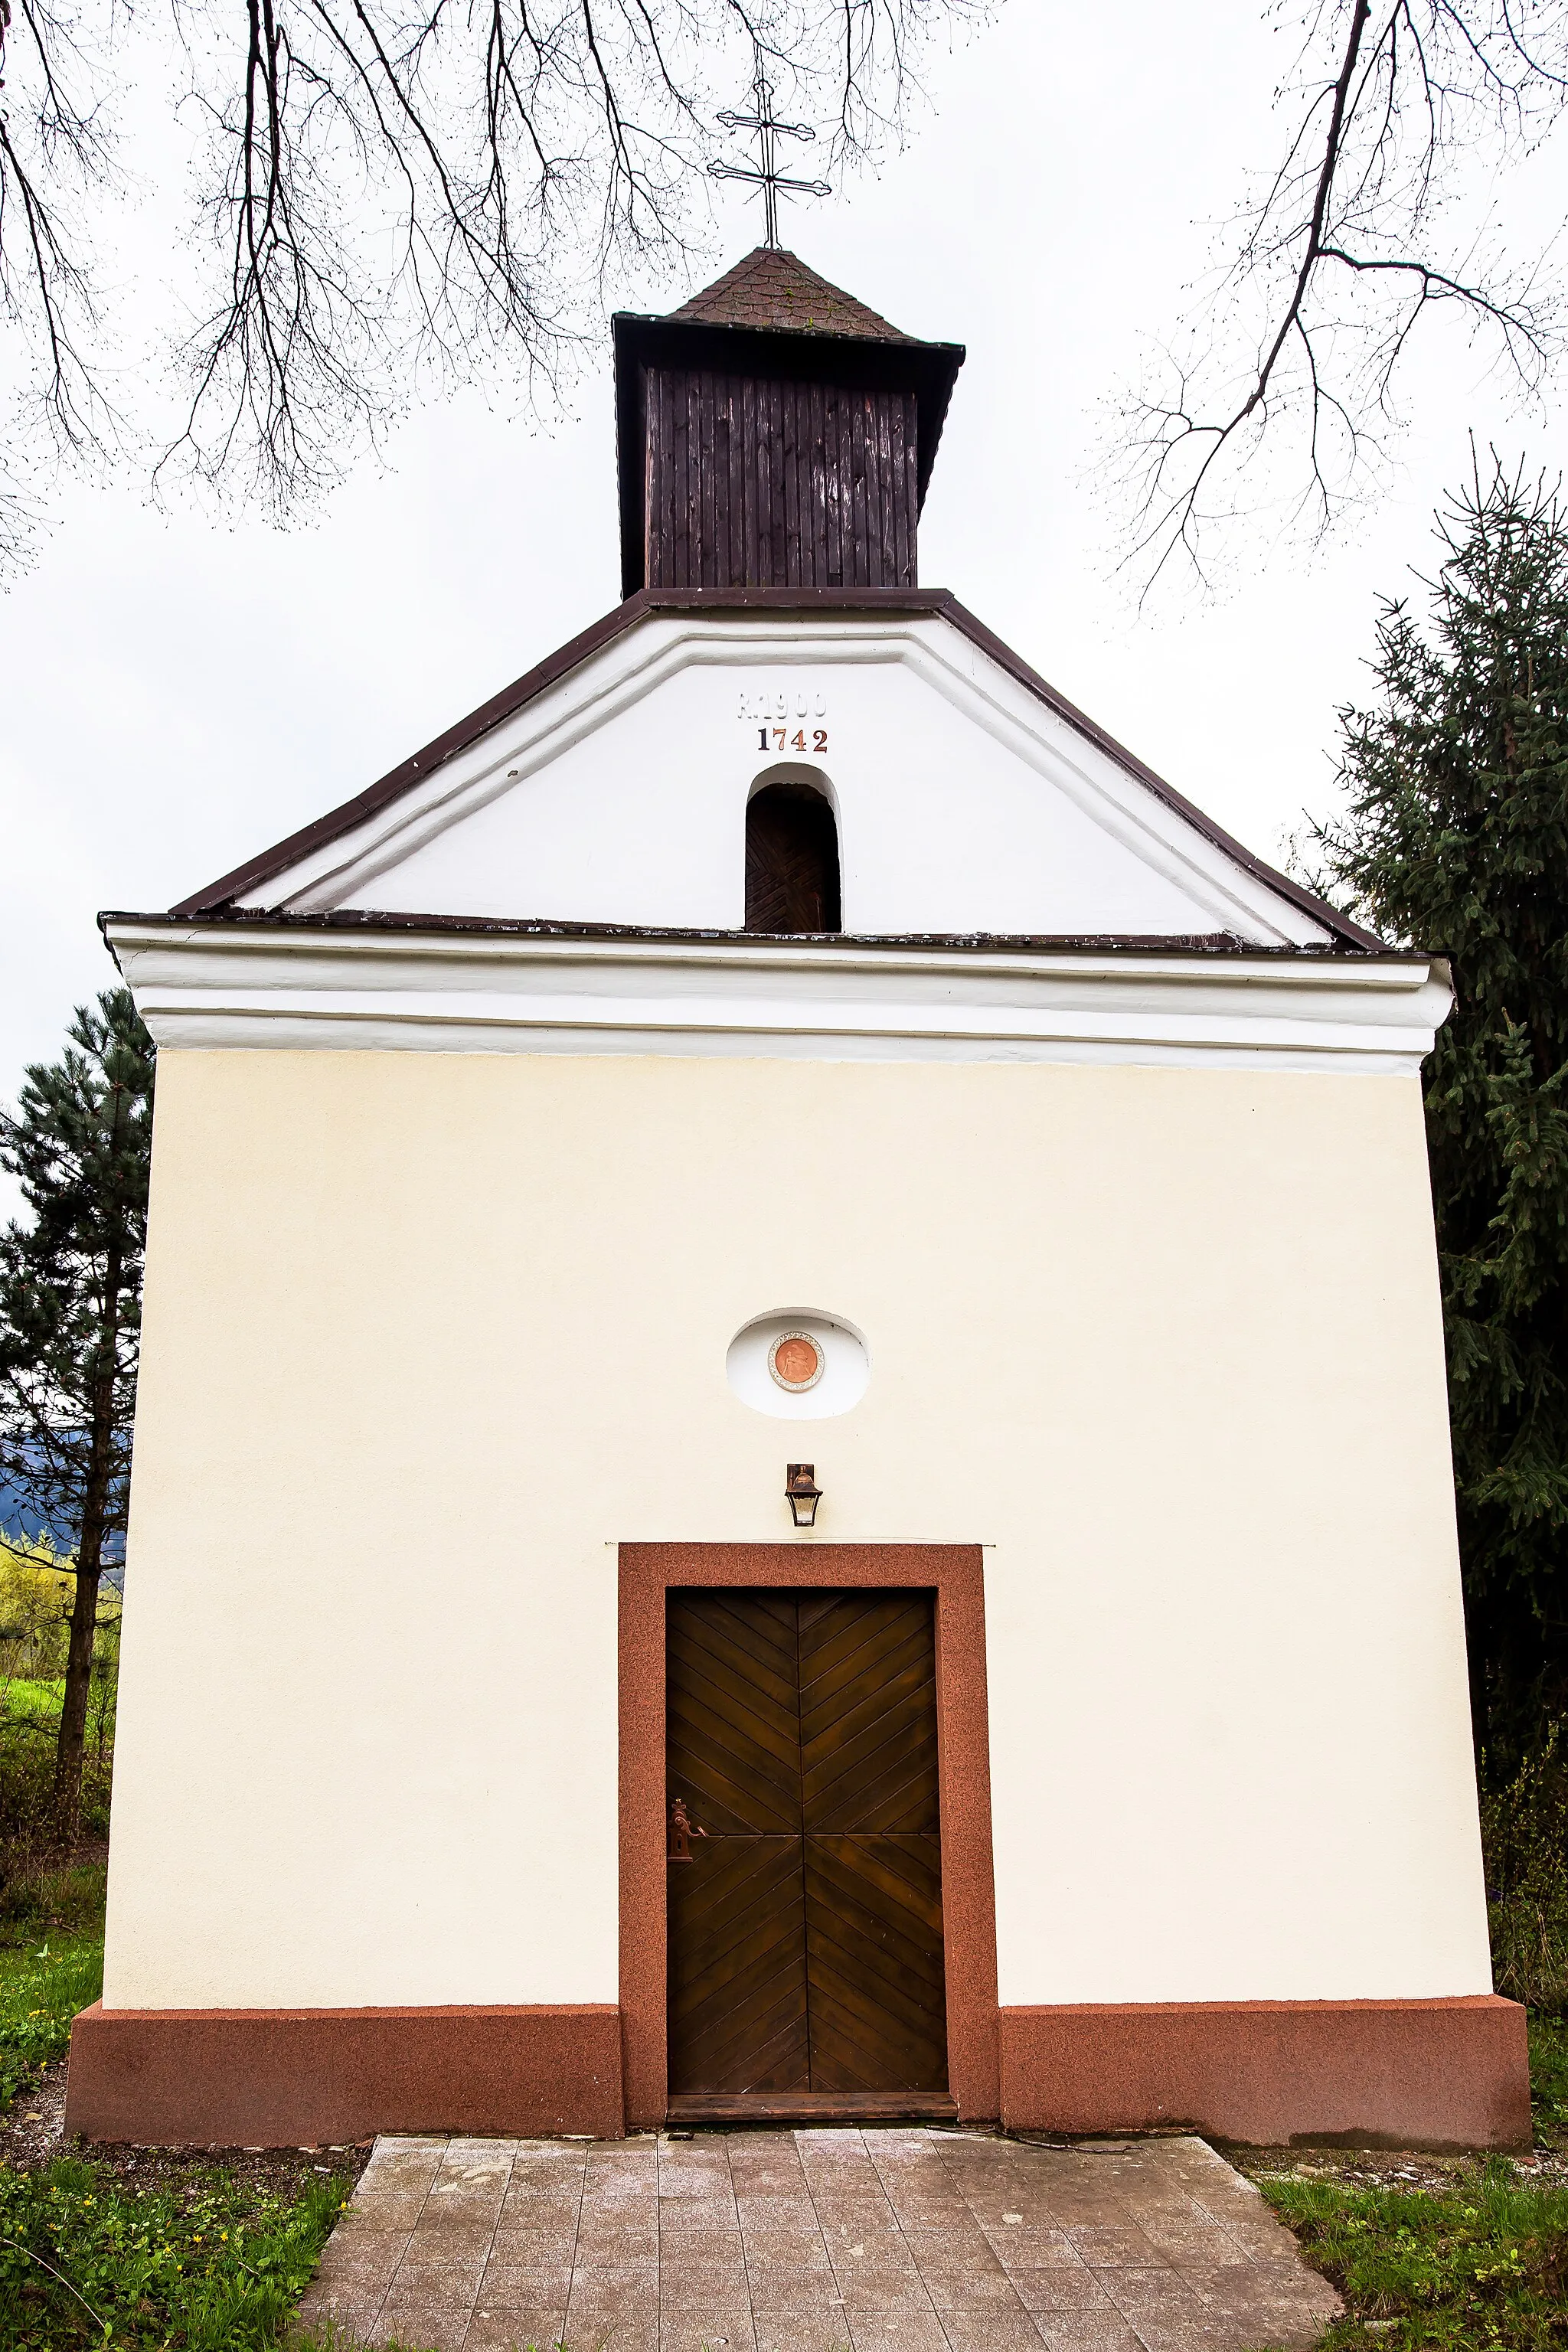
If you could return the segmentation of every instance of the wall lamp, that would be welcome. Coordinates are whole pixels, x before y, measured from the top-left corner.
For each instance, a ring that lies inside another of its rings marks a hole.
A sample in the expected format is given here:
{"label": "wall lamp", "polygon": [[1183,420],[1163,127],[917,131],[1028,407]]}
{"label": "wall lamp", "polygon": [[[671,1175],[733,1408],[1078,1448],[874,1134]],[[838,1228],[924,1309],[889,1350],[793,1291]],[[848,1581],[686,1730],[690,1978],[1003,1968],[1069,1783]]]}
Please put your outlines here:
{"label": "wall lamp", "polygon": [[817,1506],[823,1493],[814,1481],[814,1465],[796,1463],[786,1465],[785,1495],[791,1508],[795,1527],[814,1526]]}

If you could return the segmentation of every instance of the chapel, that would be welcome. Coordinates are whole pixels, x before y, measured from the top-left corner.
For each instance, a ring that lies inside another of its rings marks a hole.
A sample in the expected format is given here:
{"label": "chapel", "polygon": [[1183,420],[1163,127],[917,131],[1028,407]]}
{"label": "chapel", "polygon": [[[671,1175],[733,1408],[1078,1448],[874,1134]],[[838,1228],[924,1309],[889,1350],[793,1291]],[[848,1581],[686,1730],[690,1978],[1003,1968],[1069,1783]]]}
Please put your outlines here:
{"label": "chapel", "polygon": [[75,2021],[67,2125],[94,2139],[299,2146],[395,2132],[615,2135],[671,2121],[935,2117],[1078,2135],[1184,2125],[1238,2141],[1510,2147],[1529,2133],[1523,2012],[1490,1990],[1421,1071],[1452,998],[1441,960],[1381,940],[1241,846],[920,572],[920,529],[944,434],[984,429],[958,395],[963,348],[912,337],[771,245],[668,315],[614,320],[621,600],[602,618],[349,801],[170,908],[101,919],[159,1053],[103,1998]]}

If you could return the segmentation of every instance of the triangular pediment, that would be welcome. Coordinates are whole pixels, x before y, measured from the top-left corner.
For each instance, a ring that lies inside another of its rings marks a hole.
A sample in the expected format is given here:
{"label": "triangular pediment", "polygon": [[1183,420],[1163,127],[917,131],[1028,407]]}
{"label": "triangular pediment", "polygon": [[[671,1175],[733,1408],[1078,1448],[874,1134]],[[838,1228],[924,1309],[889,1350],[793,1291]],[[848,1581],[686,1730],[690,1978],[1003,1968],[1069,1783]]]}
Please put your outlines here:
{"label": "triangular pediment", "polygon": [[360,798],[184,904],[182,914],[219,908],[731,932],[743,929],[745,811],[757,779],[782,765],[809,771],[832,803],[838,824],[846,934],[1368,946],[1368,936],[1260,864],[1085,719],[940,592],[869,598],[781,593],[738,602],[717,596],[638,597]]}

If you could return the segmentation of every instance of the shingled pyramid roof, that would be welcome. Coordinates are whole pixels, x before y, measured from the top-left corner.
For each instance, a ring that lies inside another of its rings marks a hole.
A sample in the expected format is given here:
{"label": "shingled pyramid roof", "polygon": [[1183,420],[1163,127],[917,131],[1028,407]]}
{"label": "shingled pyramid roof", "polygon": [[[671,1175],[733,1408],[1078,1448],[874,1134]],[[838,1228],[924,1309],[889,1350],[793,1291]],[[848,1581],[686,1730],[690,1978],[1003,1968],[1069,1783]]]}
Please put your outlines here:
{"label": "shingled pyramid roof", "polygon": [[718,279],[669,315],[673,320],[710,325],[827,335],[908,345],[919,341],[902,332],[855,298],[826,280],[785,249],[757,247]]}

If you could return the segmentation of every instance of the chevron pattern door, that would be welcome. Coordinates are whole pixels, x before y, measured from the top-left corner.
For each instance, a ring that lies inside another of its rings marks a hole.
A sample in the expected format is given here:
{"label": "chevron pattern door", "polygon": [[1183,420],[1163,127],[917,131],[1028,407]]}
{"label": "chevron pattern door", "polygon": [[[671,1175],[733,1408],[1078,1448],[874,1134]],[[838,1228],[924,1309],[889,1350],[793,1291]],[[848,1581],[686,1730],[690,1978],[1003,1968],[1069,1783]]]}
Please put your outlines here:
{"label": "chevron pattern door", "polygon": [[933,1595],[922,1591],[672,1591],[668,1601],[668,1797],[682,1802],[694,1828],[689,1860],[669,1863],[669,2090],[679,2095],[944,2093],[947,2083],[936,1728]]}

